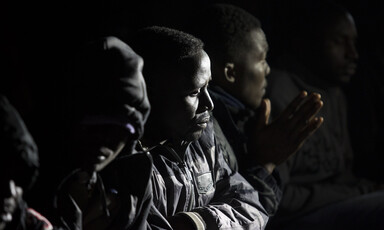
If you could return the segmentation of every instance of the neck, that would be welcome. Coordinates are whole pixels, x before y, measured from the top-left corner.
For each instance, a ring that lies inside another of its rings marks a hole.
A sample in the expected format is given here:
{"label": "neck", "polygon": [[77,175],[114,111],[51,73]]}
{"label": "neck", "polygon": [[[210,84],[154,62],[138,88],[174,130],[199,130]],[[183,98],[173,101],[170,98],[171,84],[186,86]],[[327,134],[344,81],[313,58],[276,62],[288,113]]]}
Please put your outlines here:
{"label": "neck", "polygon": [[191,142],[183,141],[184,140],[180,140],[176,141],[171,141],[167,142],[178,154],[183,156],[185,154],[186,150]]}

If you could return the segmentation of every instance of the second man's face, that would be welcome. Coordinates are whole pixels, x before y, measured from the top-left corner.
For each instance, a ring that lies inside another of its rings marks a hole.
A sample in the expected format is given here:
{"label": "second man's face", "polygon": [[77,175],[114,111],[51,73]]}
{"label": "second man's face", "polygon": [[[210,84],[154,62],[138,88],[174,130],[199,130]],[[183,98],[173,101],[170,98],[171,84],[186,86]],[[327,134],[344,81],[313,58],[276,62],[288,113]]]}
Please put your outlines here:
{"label": "second man's face", "polygon": [[159,108],[153,116],[157,116],[157,120],[162,123],[163,130],[158,131],[164,133],[169,138],[188,142],[196,140],[201,136],[202,132],[206,127],[210,117],[209,113],[213,108],[213,104],[207,89],[208,84],[211,79],[210,60],[206,52],[202,51],[200,53],[185,61],[179,69],[172,74],[171,79],[161,85],[163,92],[159,95],[153,96],[151,103],[153,104],[157,103],[156,107]]}

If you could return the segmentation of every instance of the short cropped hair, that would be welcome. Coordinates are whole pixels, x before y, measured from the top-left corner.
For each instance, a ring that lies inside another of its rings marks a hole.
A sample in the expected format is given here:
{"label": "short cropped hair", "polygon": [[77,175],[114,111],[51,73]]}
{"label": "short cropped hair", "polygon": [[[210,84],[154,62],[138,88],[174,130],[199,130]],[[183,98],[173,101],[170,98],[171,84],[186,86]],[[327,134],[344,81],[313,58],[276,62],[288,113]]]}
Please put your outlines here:
{"label": "short cropped hair", "polygon": [[147,82],[148,87],[149,86],[157,83],[156,79],[152,79],[154,75],[165,73],[171,69],[176,67],[181,64],[184,60],[199,54],[203,49],[204,44],[201,40],[187,33],[177,30],[165,27],[151,26],[140,30],[133,39],[131,43],[133,48],[144,60],[144,65],[143,74]]}
{"label": "short cropped hair", "polygon": [[202,39],[205,44],[205,49],[212,58],[214,60],[220,60],[224,62],[235,61],[239,54],[239,49],[245,49],[249,46],[248,39],[245,39],[248,35],[250,31],[261,28],[261,24],[258,19],[243,9],[233,5],[225,4],[213,4],[205,9],[199,14],[195,24],[191,26],[191,33]]}

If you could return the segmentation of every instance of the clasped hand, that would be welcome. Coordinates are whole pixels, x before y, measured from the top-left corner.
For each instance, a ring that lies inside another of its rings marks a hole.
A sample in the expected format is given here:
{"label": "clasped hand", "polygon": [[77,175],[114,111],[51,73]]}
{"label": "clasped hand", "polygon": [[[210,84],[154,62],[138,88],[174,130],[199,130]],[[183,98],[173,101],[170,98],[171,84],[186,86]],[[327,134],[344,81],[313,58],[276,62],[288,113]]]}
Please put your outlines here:
{"label": "clasped hand", "polygon": [[323,117],[315,117],[323,105],[320,94],[312,92],[309,96],[306,91],[302,91],[287,107],[280,115],[270,123],[268,123],[271,111],[271,103],[269,99],[264,99],[256,115],[247,126],[249,135],[247,146],[252,162],[262,165],[271,173],[277,165],[281,164],[300,149],[304,142],[309,137],[320,127],[323,122]]}

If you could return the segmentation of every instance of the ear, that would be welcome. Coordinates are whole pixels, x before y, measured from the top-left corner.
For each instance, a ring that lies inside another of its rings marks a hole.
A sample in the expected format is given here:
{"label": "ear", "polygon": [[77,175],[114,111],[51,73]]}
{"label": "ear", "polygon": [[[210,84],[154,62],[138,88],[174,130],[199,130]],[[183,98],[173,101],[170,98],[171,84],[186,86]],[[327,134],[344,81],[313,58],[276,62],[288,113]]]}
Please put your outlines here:
{"label": "ear", "polygon": [[234,68],[234,63],[226,63],[224,69],[224,75],[227,81],[231,83],[234,83],[236,79],[236,76]]}

